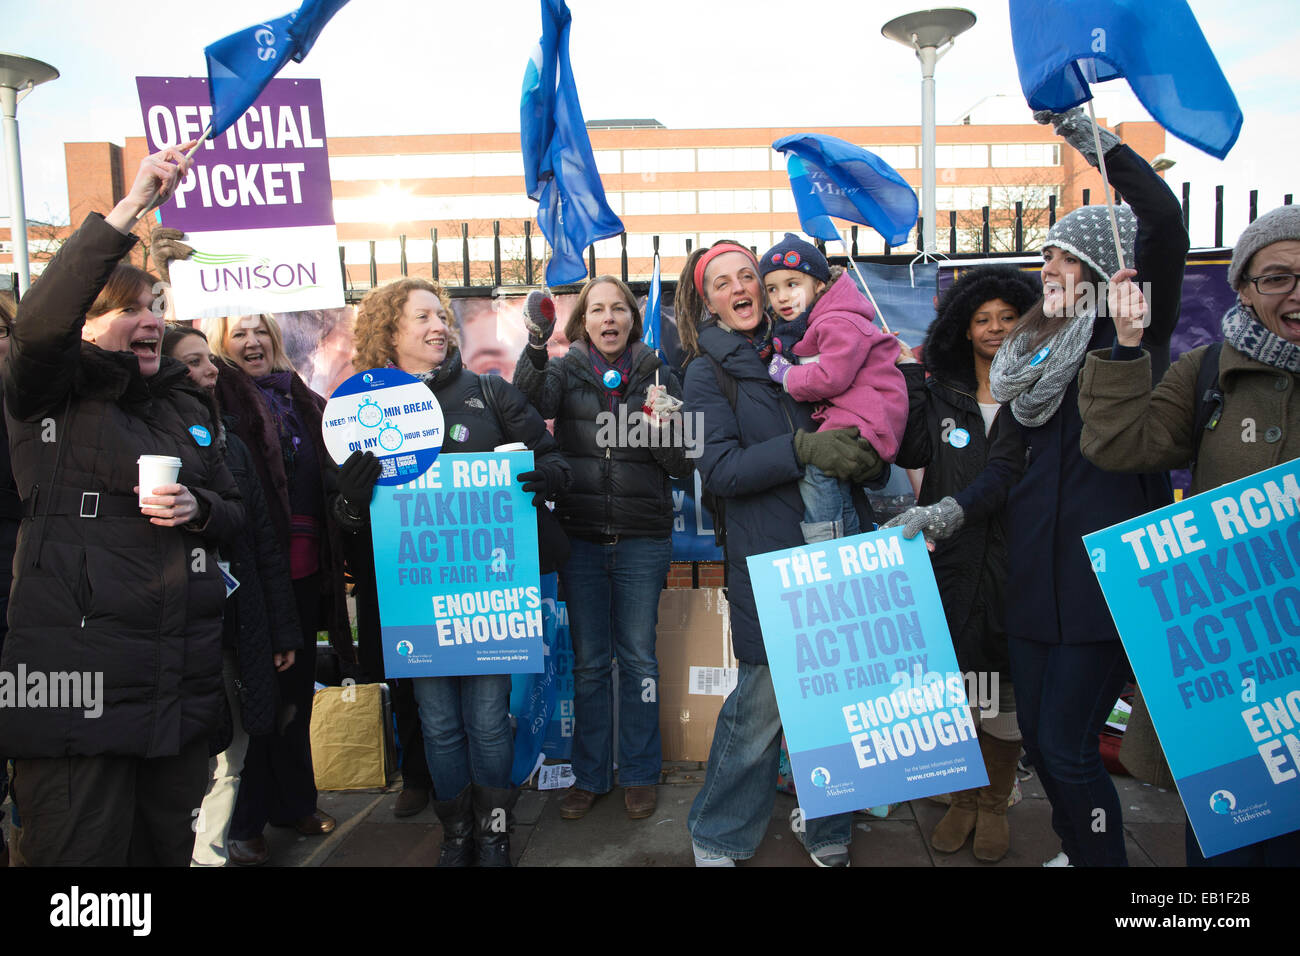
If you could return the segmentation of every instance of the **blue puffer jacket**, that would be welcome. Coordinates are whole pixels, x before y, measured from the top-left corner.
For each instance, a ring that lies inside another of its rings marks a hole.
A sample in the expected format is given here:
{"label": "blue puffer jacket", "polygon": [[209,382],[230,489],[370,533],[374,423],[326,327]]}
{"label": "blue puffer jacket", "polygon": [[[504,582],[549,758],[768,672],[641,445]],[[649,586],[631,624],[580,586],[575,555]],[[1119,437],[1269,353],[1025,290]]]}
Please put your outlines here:
{"label": "blue puffer jacket", "polygon": [[[704,355],[692,361],[686,370],[684,392],[689,411],[703,415],[704,447],[697,464],[704,487],[724,502],[727,543],[728,592],[733,648],[739,660],[764,665],[768,663],[746,561],[747,556],[786,549],[804,544],[800,526],[804,511],[797,484],[804,471],[794,452],[793,435],[796,429],[817,430],[811,418],[812,406],[796,402],[781,387],[772,382],[755,349],[745,338],[710,324],[699,331],[699,344]],[[716,377],[710,358],[737,382],[736,406],[733,410]],[[863,528],[871,528],[871,508],[859,490],[855,495]]]}

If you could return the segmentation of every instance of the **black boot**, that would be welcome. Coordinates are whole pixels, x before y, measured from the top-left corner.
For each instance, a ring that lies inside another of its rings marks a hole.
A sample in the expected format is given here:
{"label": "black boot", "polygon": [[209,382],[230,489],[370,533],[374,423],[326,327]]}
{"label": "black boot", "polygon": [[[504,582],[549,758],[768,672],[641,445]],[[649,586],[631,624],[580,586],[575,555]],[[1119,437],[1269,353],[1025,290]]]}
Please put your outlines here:
{"label": "black boot", "polygon": [[444,829],[444,836],[437,867],[471,867],[475,860],[474,832],[474,811],[471,787],[467,785],[456,798],[450,801],[434,801],[433,807]]}
{"label": "black boot", "polygon": [[473,798],[476,827],[475,838],[477,845],[477,865],[481,867],[510,867],[510,833],[514,823],[512,811],[519,795],[518,788],[492,788],[473,785]]}

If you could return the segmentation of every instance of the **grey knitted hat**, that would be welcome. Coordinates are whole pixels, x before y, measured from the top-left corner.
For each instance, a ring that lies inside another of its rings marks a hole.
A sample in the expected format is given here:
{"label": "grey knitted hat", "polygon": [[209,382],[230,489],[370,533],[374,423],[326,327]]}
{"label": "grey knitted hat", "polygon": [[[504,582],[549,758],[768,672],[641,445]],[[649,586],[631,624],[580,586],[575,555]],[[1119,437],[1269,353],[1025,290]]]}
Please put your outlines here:
{"label": "grey knitted hat", "polygon": [[1284,240],[1300,240],[1300,205],[1283,205],[1258,218],[1242,232],[1235,246],[1228,272],[1228,283],[1233,289],[1237,289],[1253,256],[1267,245]]}
{"label": "grey knitted hat", "polygon": [[[1118,271],[1119,263],[1116,256],[1107,207],[1102,205],[1078,208],[1056,222],[1050,229],[1042,248],[1055,246],[1082,259],[1104,282]],[[1115,209],[1119,232],[1126,265],[1130,268],[1134,268],[1134,250],[1137,227],[1137,220],[1128,205],[1117,205]]]}

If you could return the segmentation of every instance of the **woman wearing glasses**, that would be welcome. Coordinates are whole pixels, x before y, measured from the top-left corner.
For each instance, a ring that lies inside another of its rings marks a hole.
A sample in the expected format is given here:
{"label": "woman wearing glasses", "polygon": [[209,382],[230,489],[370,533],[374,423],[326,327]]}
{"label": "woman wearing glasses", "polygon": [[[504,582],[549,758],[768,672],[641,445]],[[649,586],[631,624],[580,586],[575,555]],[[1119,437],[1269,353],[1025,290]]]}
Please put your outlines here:
{"label": "woman wearing glasses", "polygon": [[[1211,344],[1188,352],[1172,365],[1154,391],[1149,391],[1150,355],[1141,349],[1146,302],[1131,282],[1112,283],[1110,298],[1117,339],[1113,348],[1088,354],[1079,382],[1079,405],[1083,423],[1081,443],[1083,454],[1100,468],[1115,471],[1146,471],[1193,466],[1190,494],[1196,494],[1300,457],[1300,226],[1300,206],[1283,206],[1256,220],[1244,230],[1234,250],[1227,278],[1239,299],[1223,318],[1221,351]],[[1213,857],[1209,863],[1218,866],[1300,866],[1300,832],[1294,832]],[[1203,363],[1217,361],[1219,386],[1223,397],[1219,417],[1224,427],[1197,429]],[[1188,865],[1207,865],[1188,826],[1186,840]],[[1243,421],[1253,420],[1255,441],[1243,440]]]}

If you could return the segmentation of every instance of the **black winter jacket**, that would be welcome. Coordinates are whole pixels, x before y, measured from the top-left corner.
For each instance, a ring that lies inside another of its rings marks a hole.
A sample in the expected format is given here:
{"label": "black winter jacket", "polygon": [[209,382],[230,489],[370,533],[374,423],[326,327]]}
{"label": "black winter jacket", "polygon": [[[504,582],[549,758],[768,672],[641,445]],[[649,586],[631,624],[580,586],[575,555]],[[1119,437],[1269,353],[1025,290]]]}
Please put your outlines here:
{"label": "black winter jacket", "polygon": [[[105,351],[80,339],[85,314],[115,266],[134,242],[93,213],[64,245],[19,307],[4,385],[14,478],[29,513],[19,532],[7,636],[0,668],[6,671],[103,673],[103,713],[92,720],[82,707],[0,708],[0,741],[11,758],[110,755],[158,758],[176,754],[191,741],[208,738],[225,705],[221,671],[222,611],[226,596],[213,545],[234,535],[245,519],[237,488],[214,440],[201,446],[191,427],[216,430],[207,401],[191,383],[185,365],[164,357],[156,375],[142,378],[135,355]],[[178,481],[189,488],[207,519],[201,529],[160,527],[140,513],[135,492],[140,454],[176,456],[182,460]]]}
{"label": "black winter jacket", "polygon": [[[712,324],[700,329],[699,344],[704,354],[687,366],[685,390],[690,409],[703,416],[704,442],[698,465],[704,487],[725,503],[726,553],[732,641],[736,657],[749,663],[767,664],[746,557],[805,544],[800,526],[805,512],[797,484],[804,471],[794,451],[793,435],[797,428],[815,432],[811,405],[799,403],[769,378],[766,366],[747,339]],[[714,360],[737,382],[736,403],[734,409],[723,392],[709,360]],[[853,491],[863,529],[872,528],[872,511],[860,488]]]}
{"label": "black winter jacket", "polygon": [[[620,439],[603,448],[597,439],[604,420],[597,417],[608,412],[608,390],[595,373],[586,342],[578,342],[563,357],[550,359],[543,370],[534,366],[526,348],[515,368],[514,382],[544,419],[555,418],[555,436],[574,473],[570,491],[557,500],[556,514],[568,534],[586,538],[614,535],[666,538],[672,533],[673,510],[670,478],[687,476],[692,467],[684,446],[634,447]],[[655,382],[655,374],[674,398],[683,395],[676,373],[662,364],[655,353],[641,342],[631,343],[632,373],[614,423],[638,421],[648,387]]]}
{"label": "black winter jacket", "polygon": [[[1005,621],[1009,637],[1045,643],[1093,643],[1119,640],[1117,632],[1081,537],[1169,503],[1173,497],[1167,474],[1125,474],[1103,471],[1085,458],[1080,451],[1081,428],[1077,378],[1071,381],[1056,412],[1042,426],[1003,429],[990,451],[988,469],[956,499],[967,512],[967,520],[999,509],[1005,501],[1009,559]],[[1184,266],[1189,242],[1178,201],[1148,163],[1123,144],[1113,147],[1105,157],[1112,184],[1132,207],[1138,223],[1135,251],[1136,284],[1149,283],[1149,323],[1141,346],[1152,355],[1153,385],[1169,367],[1170,339],[1179,317]],[[1110,347],[1115,337],[1112,318],[1098,316],[1086,351]]]}
{"label": "black winter jacket", "polygon": [[226,433],[226,463],[240,489],[248,519],[240,533],[222,549],[222,557],[230,562],[232,576],[240,583],[227,602],[223,633],[225,646],[235,649],[239,668],[239,697],[243,727],[249,735],[267,735],[277,730],[278,691],[273,654],[302,648],[302,638],[287,559],[279,545],[250,451],[236,435]]}
{"label": "black winter jacket", "polygon": [[[568,487],[572,472],[544,422],[519,390],[495,375],[480,376],[464,369],[458,349],[452,349],[429,383],[443,413],[444,424],[442,453],[487,453],[500,445],[521,441],[534,452],[534,468],[553,474],[560,490]],[[374,568],[374,552],[367,509],[357,521],[341,506],[335,512],[345,533],[348,563],[354,577],[362,673],[367,680],[380,680],[383,666],[380,639],[380,620]],[[490,381],[491,397],[484,394],[484,385]]]}
{"label": "black winter jacket", "polygon": [[[326,630],[340,661],[346,666],[356,663],[345,589],[345,567],[342,533],[334,519],[338,469],[324,445],[321,421],[326,402],[295,374],[290,377],[290,397],[312,442],[319,469],[320,489],[324,505],[321,517],[320,557],[321,609],[320,629]],[[289,491],[290,477],[287,473],[278,433],[265,399],[252,378],[238,367],[222,363],[216,389],[219,404],[229,423],[229,433],[239,436],[250,452],[265,498],[278,545],[287,562],[290,545],[289,527],[291,518]]]}
{"label": "black winter jacket", "polygon": [[[917,504],[927,505],[957,494],[975,479],[984,468],[989,449],[1001,429],[1015,427],[1008,410],[1000,410],[986,439],[972,368],[953,367],[952,356],[937,355],[935,326],[944,320],[942,316],[933,322],[923,352],[930,378],[918,362],[900,366],[908,386],[909,417],[896,462],[904,468],[926,468]],[[971,517],[954,537],[938,542],[931,560],[958,662],[962,671],[1005,671],[1009,665],[1005,632],[1002,626],[1003,589],[1007,568],[1006,540],[1000,511],[990,515]],[[977,616],[978,601],[984,605],[985,613]],[[952,436],[964,431],[966,440]]]}

